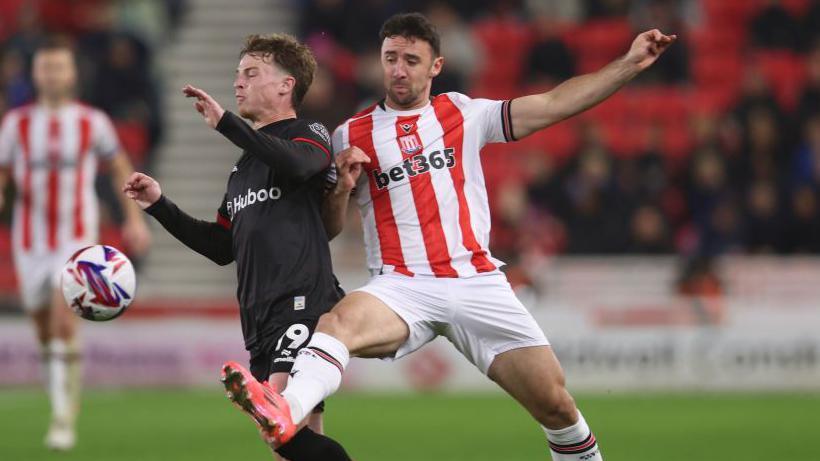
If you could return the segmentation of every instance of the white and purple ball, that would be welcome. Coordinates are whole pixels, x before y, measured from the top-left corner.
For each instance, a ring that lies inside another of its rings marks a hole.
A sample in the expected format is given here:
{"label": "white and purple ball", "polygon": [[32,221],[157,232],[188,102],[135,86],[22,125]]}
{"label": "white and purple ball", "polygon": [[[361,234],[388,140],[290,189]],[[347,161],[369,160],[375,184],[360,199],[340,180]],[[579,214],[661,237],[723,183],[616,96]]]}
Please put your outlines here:
{"label": "white and purple ball", "polygon": [[135,295],[136,283],[135,273],[132,263],[122,252],[110,246],[102,245],[95,245],[78,250],[66,263],[61,274],[61,288],[66,302],[72,310],[83,318],[94,321],[102,321],[111,320],[121,315],[131,303]]}

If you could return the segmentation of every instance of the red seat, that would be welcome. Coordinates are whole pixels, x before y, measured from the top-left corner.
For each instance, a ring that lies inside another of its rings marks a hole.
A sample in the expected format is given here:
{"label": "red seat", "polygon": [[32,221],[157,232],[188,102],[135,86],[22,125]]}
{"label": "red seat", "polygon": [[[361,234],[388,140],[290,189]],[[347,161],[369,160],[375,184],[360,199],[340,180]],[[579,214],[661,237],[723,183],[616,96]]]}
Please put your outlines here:
{"label": "red seat", "polygon": [[745,29],[746,25],[750,19],[761,7],[760,2],[753,0],[701,0],[702,7],[705,13],[709,25],[724,28]]}
{"label": "red seat", "polygon": [[0,2],[0,42],[4,42],[6,38],[15,33],[18,25],[18,19],[20,12],[20,8],[24,5],[24,0],[4,0]]}
{"label": "red seat", "polygon": [[574,29],[570,29],[564,33],[563,38],[577,59],[579,73],[585,73],[595,71],[627,52],[635,35],[630,24],[626,19],[620,18],[616,19],[609,19],[593,20],[585,23]]}
{"label": "red seat", "polygon": [[712,55],[694,56],[693,65],[693,74],[694,82],[696,86],[714,87],[715,86],[736,87],[742,75],[743,69],[743,63],[740,56],[735,54],[725,54],[723,55]]}
{"label": "red seat", "polygon": [[140,123],[124,121],[116,121],[114,125],[122,146],[134,164],[138,167],[142,165],[148,148],[148,136],[146,127]]}
{"label": "red seat", "polygon": [[674,87],[659,86],[637,90],[629,92],[630,110],[629,115],[646,123],[664,123],[687,119],[689,114],[688,97],[686,93]]}
{"label": "red seat", "polygon": [[533,38],[532,31],[529,25],[515,20],[507,19],[495,19],[476,23],[473,27],[473,33],[484,50],[485,57],[483,69],[479,69],[475,84],[483,88],[488,88],[494,86],[516,85],[520,82],[526,57],[529,52]]}
{"label": "red seat", "polygon": [[577,129],[577,121],[570,119],[558,123],[544,130],[539,131],[522,140],[517,143],[523,149],[534,151],[553,157],[561,161],[570,157],[575,153],[578,148],[579,144]]}
{"label": "red seat", "polygon": [[585,116],[593,120],[604,123],[616,121],[628,115],[631,109],[631,93],[623,90],[615,93],[602,103],[586,112]]}
{"label": "red seat", "polygon": [[690,113],[708,114],[715,115],[720,114],[728,110],[732,105],[737,97],[738,89],[736,86],[703,86],[697,88],[688,98],[688,103],[690,107]]}
{"label": "red seat", "polygon": [[755,52],[754,61],[767,80],[780,104],[785,108],[790,110],[795,107],[806,78],[806,64],[802,56],[786,50],[768,50]]}
{"label": "red seat", "polygon": [[604,124],[601,126],[605,144],[616,156],[623,157],[631,157],[639,154],[645,149],[648,137],[648,127],[644,124],[638,121],[622,120],[622,121]]}
{"label": "red seat", "polygon": [[693,141],[689,124],[684,118],[675,123],[670,123],[664,126],[662,145],[663,153],[668,156],[678,158],[686,156],[691,150],[693,146]]}
{"label": "red seat", "polygon": [[744,33],[740,30],[709,27],[703,27],[698,29],[690,30],[685,36],[694,56],[715,55],[723,55],[729,53],[735,54],[740,52],[745,42],[745,38]]}
{"label": "red seat", "polygon": [[811,6],[811,0],[781,0],[780,2],[785,9],[795,18],[802,18]]}

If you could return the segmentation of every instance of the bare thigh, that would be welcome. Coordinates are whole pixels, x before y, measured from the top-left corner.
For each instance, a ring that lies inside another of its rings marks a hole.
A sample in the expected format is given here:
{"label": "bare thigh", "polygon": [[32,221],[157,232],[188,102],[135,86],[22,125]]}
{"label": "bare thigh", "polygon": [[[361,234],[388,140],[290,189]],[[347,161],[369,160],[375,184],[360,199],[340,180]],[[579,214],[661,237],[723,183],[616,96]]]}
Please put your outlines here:
{"label": "bare thigh", "polygon": [[510,350],[496,356],[488,371],[488,376],[523,406],[541,424],[551,429],[560,429],[576,424],[578,417],[574,401],[565,388],[565,380],[563,371],[550,346],[536,346]]}
{"label": "bare thigh", "polygon": [[317,326],[316,331],[332,336],[343,343],[350,352],[351,356],[364,357],[385,357],[394,355],[401,345],[405,343],[409,335],[409,327],[399,316],[384,303],[376,297],[370,294],[362,292],[354,292],[344,297],[332,310],[321,317]]}

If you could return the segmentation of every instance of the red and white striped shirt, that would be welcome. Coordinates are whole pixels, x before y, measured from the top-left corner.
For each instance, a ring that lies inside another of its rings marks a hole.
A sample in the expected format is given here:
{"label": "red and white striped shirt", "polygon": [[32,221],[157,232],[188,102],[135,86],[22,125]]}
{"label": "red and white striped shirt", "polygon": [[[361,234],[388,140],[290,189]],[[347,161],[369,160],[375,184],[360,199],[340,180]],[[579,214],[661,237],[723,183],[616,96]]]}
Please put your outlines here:
{"label": "red and white striped shirt", "polygon": [[446,93],[435,97],[424,108],[398,112],[380,102],[349,119],[334,132],[332,145],[336,154],[352,145],[361,148],[371,159],[365,166],[355,193],[363,221],[368,266],[372,273],[396,272],[410,276],[425,275],[440,277],[468,277],[496,271],[503,263],[493,258],[489,252],[490,216],[489,205],[479,153],[486,143],[512,141],[509,102],[470,98],[458,93]]}
{"label": "red and white striped shirt", "polygon": [[16,251],[39,254],[58,251],[66,246],[96,242],[98,232],[98,206],[94,186],[98,158],[111,158],[119,149],[119,143],[111,121],[102,111],[77,103],[70,103],[58,109],[51,109],[38,103],[14,109],[6,114],[0,127],[0,167],[11,167],[17,191],[13,222],[13,245]]}

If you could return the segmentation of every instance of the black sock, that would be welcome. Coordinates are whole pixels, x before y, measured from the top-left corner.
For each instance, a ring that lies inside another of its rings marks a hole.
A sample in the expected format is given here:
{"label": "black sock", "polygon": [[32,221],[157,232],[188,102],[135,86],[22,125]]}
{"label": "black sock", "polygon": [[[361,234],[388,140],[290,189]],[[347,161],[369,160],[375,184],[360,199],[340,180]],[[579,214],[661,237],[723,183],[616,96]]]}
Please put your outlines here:
{"label": "black sock", "polygon": [[341,445],[334,440],[324,435],[318,434],[306,426],[294,435],[294,436],[289,442],[275,450],[280,455],[286,458],[290,461],[351,461],[351,459]]}

